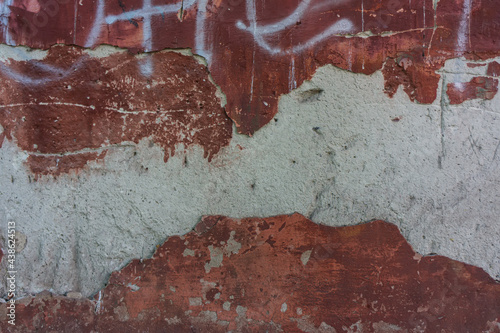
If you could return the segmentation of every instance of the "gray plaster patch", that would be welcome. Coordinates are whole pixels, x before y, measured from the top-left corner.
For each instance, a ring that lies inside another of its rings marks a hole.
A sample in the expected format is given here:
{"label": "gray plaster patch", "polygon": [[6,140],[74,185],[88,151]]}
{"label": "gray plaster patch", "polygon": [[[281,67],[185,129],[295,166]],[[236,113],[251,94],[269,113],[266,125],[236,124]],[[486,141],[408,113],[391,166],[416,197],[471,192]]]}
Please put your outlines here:
{"label": "gray plaster patch", "polygon": [[176,316],[172,318],[165,318],[165,321],[170,325],[177,324],[181,324],[182,322],[182,320]]}
{"label": "gray plaster patch", "polygon": [[71,291],[73,292],[68,292],[66,295],[66,297],[71,298],[78,299],[82,298],[82,294],[79,292]]}
{"label": "gray plaster patch", "polygon": [[210,252],[210,261],[205,264],[205,269],[206,273],[209,273],[212,267],[213,268],[219,267],[222,265],[223,257],[223,249],[218,247],[215,247],[211,245],[210,244],[208,248]]}
{"label": "gray plaster patch", "polygon": [[247,308],[239,305],[236,308],[236,313],[237,313],[239,317],[246,317]]}
{"label": "gray plaster patch", "polygon": [[201,297],[196,297],[194,298],[189,298],[189,305],[192,306],[202,306],[202,301]]}
{"label": "gray plaster patch", "polygon": [[[297,321],[297,327],[302,331],[308,333],[336,333],[336,330],[332,327],[324,322],[322,322],[318,328],[316,328],[313,321],[310,316],[303,316],[300,318],[289,318],[293,321]],[[363,331],[359,331],[357,332],[361,332]]]}
{"label": "gray plaster patch", "polygon": [[231,303],[227,301],[223,303],[223,309],[226,311],[230,311],[231,305]]}
{"label": "gray plaster patch", "polygon": [[235,235],[235,231],[231,231],[230,233],[230,237],[224,247],[224,254],[229,257],[232,255],[230,254],[237,254],[241,248],[241,244],[235,241],[234,237]]}
{"label": "gray plaster patch", "polygon": [[15,234],[15,249],[16,253],[23,251],[26,246],[27,240],[27,236],[22,233],[18,231],[16,231]]}
{"label": "gray plaster patch", "polygon": [[306,250],[308,251],[304,251],[301,256],[301,261],[304,266],[306,265],[310,258],[312,251],[313,250]]}
{"label": "gray plaster patch", "polygon": [[118,320],[123,322],[129,320],[130,317],[129,316],[128,310],[126,306],[127,305],[121,305],[114,308],[113,311],[117,316]]}
{"label": "gray plaster patch", "polygon": [[[103,162],[91,163],[84,171],[35,181],[23,163],[27,156],[16,147],[15,142],[4,141],[0,154],[0,233],[5,239],[8,221],[16,221],[17,230],[29,238],[25,249],[17,255],[19,295],[24,295],[48,289],[59,294],[78,289],[86,298],[103,287],[112,271],[121,268],[134,258],[148,258],[167,236],[188,233],[203,215],[220,214],[234,217],[267,216],[299,212],[316,222],[331,225],[350,225],[373,219],[382,219],[397,224],[414,248],[422,254],[437,253],[482,267],[495,278],[500,279],[500,221],[500,95],[489,101],[468,101],[461,105],[450,106],[440,87],[437,101],[431,105],[413,104],[400,89],[392,100],[383,94],[383,79],[381,73],[365,76],[327,66],[318,70],[314,78],[280,100],[280,114],[251,138],[235,134],[231,143],[209,165],[200,148],[191,148],[184,153],[181,145],[178,153],[164,164],[162,150],[146,139],[136,146],[130,144],[111,148]],[[444,83],[471,79],[462,62],[455,61],[442,71]],[[223,248],[215,248],[208,269],[222,264]],[[5,295],[5,281],[1,281],[0,294]]]}

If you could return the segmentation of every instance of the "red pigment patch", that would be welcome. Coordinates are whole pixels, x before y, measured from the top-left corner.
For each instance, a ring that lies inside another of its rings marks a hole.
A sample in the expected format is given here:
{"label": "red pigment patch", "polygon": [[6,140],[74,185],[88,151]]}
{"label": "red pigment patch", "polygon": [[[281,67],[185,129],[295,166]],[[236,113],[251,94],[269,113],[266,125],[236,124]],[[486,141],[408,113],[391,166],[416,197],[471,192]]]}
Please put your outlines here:
{"label": "red pigment patch", "polygon": [[[91,300],[79,300],[45,295],[22,299],[15,310],[19,320],[15,327],[6,324],[6,316],[0,319],[7,332],[24,332],[42,328],[47,331],[65,331],[65,326],[79,332],[142,331],[146,327],[153,332],[312,332],[341,332],[351,329],[366,332],[483,332],[495,326],[500,314],[500,285],[481,269],[440,256],[422,256],[414,252],[394,225],[380,221],[355,226],[335,228],[316,224],[298,214],[268,218],[252,218],[236,220],[220,216],[203,218],[199,229],[181,237],[171,237],[157,250],[152,259],[133,261],[122,270],[113,273],[107,286]],[[1,304],[0,313],[4,313],[7,304]]]}
{"label": "red pigment patch", "polygon": [[423,63],[420,55],[418,53],[411,55],[403,55],[395,59],[388,59],[383,67],[382,72],[385,80],[384,91],[392,98],[401,84],[404,90],[411,100],[421,103],[432,103],[436,97],[437,89],[440,77],[434,70],[438,68],[437,64],[434,68],[430,67],[426,67]]}
{"label": "red pigment patch", "polygon": [[482,99],[489,100],[493,99],[496,94],[498,90],[498,80],[496,79],[484,77],[474,77],[470,82],[460,83],[449,83],[447,86],[447,93],[450,100],[450,104],[458,104],[462,103],[467,100],[476,99]]}
{"label": "red pigment patch", "polygon": [[[165,150],[165,161],[175,153],[175,145],[182,144],[186,147],[196,144],[202,146],[209,161],[224,146],[228,144],[231,138],[232,125],[216,95],[216,88],[210,81],[207,68],[191,57],[172,52],[158,52],[141,59],[128,53],[120,53],[102,58],[92,58],[76,47],[54,46],[43,61],[14,61],[0,73],[0,77],[5,84],[0,87],[0,125],[4,128],[3,136],[16,142],[18,146],[29,154],[27,162],[32,172],[38,175],[57,175],[82,168],[88,161],[102,159],[112,147],[133,143],[137,144],[142,139],[149,138]],[[148,64],[155,67],[151,75],[146,76],[141,73]],[[13,73],[30,73],[31,78],[19,77]],[[47,68],[56,66],[59,71],[47,73]]]}
{"label": "red pigment patch", "polygon": [[467,66],[470,68],[474,68],[486,66],[486,64],[471,63],[467,63]]}
{"label": "red pigment patch", "polygon": [[496,77],[500,76],[500,63],[494,61],[488,64],[487,75]]}
{"label": "red pigment patch", "polygon": [[[435,71],[441,68],[447,59],[463,56],[471,60],[484,60],[500,55],[500,3],[490,1],[440,0],[435,10],[432,0],[395,1],[361,0],[346,1],[300,0],[224,0],[207,3],[206,8],[201,8],[192,0],[160,2],[153,1],[150,9],[144,9],[143,0],[117,1],[104,1],[53,0],[45,2],[37,10],[26,5],[26,0],[16,0],[4,11],[9,23],[1,37],[13,44],[45,48],[58,42],[91,47],[104,43],[127,48],[135,52],[168,48],[190,48],[207,58],[212,75],[227,96],[227,111],[240,133],[251,134],[273,119],[277,112],[279,98],[312,77],[318,67],[329,64],[357,73],[370,74],[382,68],[387,59],[400,59],[410,56],[412,64],[397,62],[404,70],[400,70],[390,63],[385,68],[386,92],[391,96],[400,84],[413,102],[430,103],[435,100],[438,76]],[[376,35],[365,38],[353,36],[368,31]]]}

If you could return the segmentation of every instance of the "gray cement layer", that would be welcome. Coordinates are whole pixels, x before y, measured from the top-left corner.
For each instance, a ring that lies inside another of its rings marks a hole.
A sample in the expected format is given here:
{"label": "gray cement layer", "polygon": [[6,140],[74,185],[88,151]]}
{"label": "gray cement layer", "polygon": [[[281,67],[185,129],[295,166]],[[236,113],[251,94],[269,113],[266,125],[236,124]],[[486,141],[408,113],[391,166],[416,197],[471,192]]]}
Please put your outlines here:
{"label": "gray cement layer", "polygon": [[[21,295],[48,290],[61,294],[74,291],[88,297],[103,287],[112,271],[121,268],[134,258],[147,258],[167,236],[189,232],[203,215],[220,214],[234,217],[267,216],[299,212],[319,223],[337,226],[354,224],[375,219],[383,219],[397,224],[408,241],[422,254],[436,253],[482,267],[496,279],[500,279],[500,94],[490,101],[470,101],[458,106],[450,106],[440,86],[437,101],[431,105],[413,104],[401,90],[391,100],[383,92],[383,78],[380,72],[368,76],[350,73],[327,65],[318,70],[314,78],[280,100],[278,116],[251,138],[235,134],[231,144],[210,163],[203,159],[201,150],[195,147],[179,153],[164,164],[162,150],[148,140],[113,148],[103,162],[92,163],[80,173],[33,181],[24,163],[27,155],[18,149],[14,142],[5,142],[0,154],[0,234],[5,239],[8,221],[15,221],[18,232],[26,236],[24,248],[17,255],[17,287]],[[475,73],[462,62],[454,59],[442,71],[444,83],[470,79]],[[5,281],[2,277],[0,294],[6,295]]]}

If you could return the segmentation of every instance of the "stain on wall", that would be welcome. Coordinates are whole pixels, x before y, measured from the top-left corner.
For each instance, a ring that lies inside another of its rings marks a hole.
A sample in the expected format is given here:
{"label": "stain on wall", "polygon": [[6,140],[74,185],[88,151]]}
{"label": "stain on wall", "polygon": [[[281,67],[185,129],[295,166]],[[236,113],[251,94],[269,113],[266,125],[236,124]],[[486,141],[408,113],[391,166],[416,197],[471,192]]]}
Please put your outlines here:
{"label": "stain on wall", "polygon": [[[0,78],[5,84],[0,87],[0,124],[3,128],[0,138],[0,147],[4,138],[15,141],[19,147],[28,154],[27,163],[35,176],[48,174],[57,175],[80,169],[89,161],[102,159],[108,150],[114,147],[135,144],[144,139],[150,140],[165,150],[165,162],[175,151],[176,145],[183,144],[185,148],[195,144],[203,147],[206,157],[210,160],[220,149],[229,143],[232,133],[232,123],[225,113],[206,67],[192,57],[174,52],[156,52],[143,58],[124,52],[97,58],[85,53],[81,48],[57,45],[50,48],[46,57],[42,60],[11,61],[8,66],[2,65]],[[155,72],[146,77],[140,74],[140,63],[151,62],[155,67]],[[20,76],[16,73],[29,73],[30,77]]]}
{"label": "stain on wall", "polygon": [[[106,2],[102,0],[80,2],[75,0],[45,0],[32,7],[31,1],[11,0],[9,6],[4,6],[3,41],[9,44],[45,48],[56,43],[63,43],[91,47],[104,43],[127,48],[135,52],[159,50],[165,48],[190,48],[207,59],[211,73],[228,98],[227,113],[234,121],[240,133],[251,134],[266,124],[276,115],[279,96],[289,92],[311,77],[319,66],[330,64],[357,73],[369,74],[382,68],[387,61],[392,68],[396,62],[398,68],[386,72],[390,88],[387,92],[390,96],[398,84],[402,84],[410,98],[421,103],[431,103],[436,97],[439,75],[435,72],[442,67],[447,59],[463,56],[474,61],[489,59],[500,54],[498,43],[499,33],[497,18],[500,14],[500,8],[487,1],[471,0],[442,0],[435,4],[430,0],[400,1],[345,0],[332,2],[316,0],[299,1],[227,0],[222,1],[192,0],[166,3],[151,1]],[[140,65],[146,77],[155,71],[154,64],[146,61]],[[400,81],[401,76],[408,78]]]}
{"label": "stain on wall", "polygon": [[379,221],[348,227],[335,228],[315,224],[299,214],[266,218],[232,219],[220,216],[205,217],[193,231],[183,236],[171,237],[158,248],[151,259],[133,261],[125,268],[112,274],[107,286],[90,299],[53,296],[48,293],[22,299],[17,306],[18,321],[15,328],[5,323],[6,303],[0,306],[1,319],[8,332],[17,332],[39,330],[66,332],[116,331],[185,332],[391,332],[498,332],[500,316],[500,285],[479,268],[438,256],[423,256],[414,252],[394,225]]}

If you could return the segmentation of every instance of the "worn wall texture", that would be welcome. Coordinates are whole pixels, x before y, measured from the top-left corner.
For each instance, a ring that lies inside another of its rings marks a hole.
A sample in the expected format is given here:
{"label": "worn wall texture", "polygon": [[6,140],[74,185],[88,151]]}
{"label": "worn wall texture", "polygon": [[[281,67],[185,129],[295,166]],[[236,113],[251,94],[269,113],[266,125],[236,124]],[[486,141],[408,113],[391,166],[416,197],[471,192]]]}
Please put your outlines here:
{"label": "worn wall texture", "polygon": [[[2,0],[0,6],[0,242],[1,301],[9,302],[8,222],[15,222],[17,327],[11,330],[100,331],[139,329],[148,323],[154,331],[412,332],[499,332],[500,328],[500,231],[500,100],[497,93],[500,70],[500,5],[493,0],[333,0],[185,0],[181,1],[127,0]],[[0,306],[1,323],[7,325],[7,303]]]}

